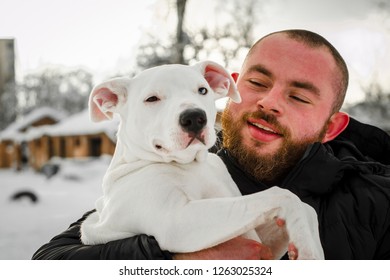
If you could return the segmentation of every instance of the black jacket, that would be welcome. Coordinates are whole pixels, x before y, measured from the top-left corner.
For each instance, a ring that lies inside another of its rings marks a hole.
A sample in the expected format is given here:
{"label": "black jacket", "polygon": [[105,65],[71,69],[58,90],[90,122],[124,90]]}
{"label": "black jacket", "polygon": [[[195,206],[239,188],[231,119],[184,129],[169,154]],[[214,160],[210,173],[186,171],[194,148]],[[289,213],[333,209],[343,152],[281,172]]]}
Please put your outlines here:
{"label": "black jacket", "polygon": [[141,235],[116,241],[109,242],[106,244],[90,246],[83,245],[80,240],[80,226],[83,220],[91,213],[95,211],[95,210],[85,213],[81,219],[74,223],[64,232],[56,236],[48,243],[44,245],[36,252],[34,254],[32,259],[50,260],[72,260],[127,260],[131,259],[136,260],[157,260],[172,259],[171,254],[165,251],[161,251],[155,239],[146,235]]}
{"label": "black jacket", "polygon": [[[317,211],[320,227],[320,235],[326,259],[390,259],[390,136],[375,127],[362,124],[352,119],[347,129],[337,139],[325,144],[316,143],[311,146],[300,161],[285,179],[281,186],[290,190],[295,193],[305,202],[311,205]],[[44,245],[34,254],[33,259],[170,259],[171,255],[167,252],[162,252],[154,238],[145,235],[141,235],[96,246],[85,246],[81,244],[79,237],[79,229],[82,219],[70,226],[68,230],[55,237],[48,243]],[[225,149],[218,152],[225,163],[230,173],[244,195],[263,190],[269,187],[255,180],[240,169],[233,159]]]}

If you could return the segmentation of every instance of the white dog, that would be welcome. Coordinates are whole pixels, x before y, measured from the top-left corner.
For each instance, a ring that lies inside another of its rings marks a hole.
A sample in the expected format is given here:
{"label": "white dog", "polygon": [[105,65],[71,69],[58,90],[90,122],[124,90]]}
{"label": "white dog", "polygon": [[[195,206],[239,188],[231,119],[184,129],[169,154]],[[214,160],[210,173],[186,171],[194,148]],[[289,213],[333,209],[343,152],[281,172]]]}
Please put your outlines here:
{"label": "white dog", "polygon": [[[98,85],[92,91],[89,102],[92,121],[100,121],[112,118],[114,112],[120,115],[120,122],[116,150],[103,182],[103,195],[96,203],[96,211],[83,222],[81,229],[81,239],[84,244],[99,244],[144,233],[155,237],[161,249],[176,253],[196,251],[210,247],[244,234],[258,241],[261,236],[262,242],[271,247],[275,258],[281,257],[287,250],[288,243],[292,242],[298,250],[298,259],[324,259],[319,237],[317,217],[314,210],[289,191],[276,187],[252,195],[242,196],[219,157],[207,152],[216,140],[214,126],[216,113],[215,99],[229,96],[234,102],[240,102],[240,97],[228,72],[218,64],[206,61],[193,66],[175,65],[160,66],[145,71],[133,78],[117,78]],[[285,219],[285,231],[276,225],[276,218]]]}

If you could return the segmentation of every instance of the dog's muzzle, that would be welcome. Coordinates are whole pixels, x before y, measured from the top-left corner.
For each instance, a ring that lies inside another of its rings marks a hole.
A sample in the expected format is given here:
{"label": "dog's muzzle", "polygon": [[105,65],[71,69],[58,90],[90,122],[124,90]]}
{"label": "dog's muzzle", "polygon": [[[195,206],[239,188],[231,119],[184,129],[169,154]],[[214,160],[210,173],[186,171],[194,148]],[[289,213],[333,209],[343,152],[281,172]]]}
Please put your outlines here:
{"label": "dog's muzzle", "polygon": [[204,144],[205,144],[204,136],[202,136],[202,132],[205,127],[207,123],[207,118],[206,113],[204,110],[198,109],[187,109],[180,114],[179,119],[179,123],[183,131],[187,132],[189,136],[189,137],[193,139],[188,143],[188,147],[192,142],[193,140],[197,139]]}

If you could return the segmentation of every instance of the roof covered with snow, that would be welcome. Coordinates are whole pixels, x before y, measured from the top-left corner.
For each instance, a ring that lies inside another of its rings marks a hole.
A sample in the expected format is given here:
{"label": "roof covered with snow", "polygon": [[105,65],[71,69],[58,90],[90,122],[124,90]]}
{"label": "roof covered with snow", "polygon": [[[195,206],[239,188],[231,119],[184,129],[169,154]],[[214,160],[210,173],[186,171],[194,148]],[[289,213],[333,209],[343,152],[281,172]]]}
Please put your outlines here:
{"label": "roof covered with snow", "polygon": [[23,131],[28,128],[35,123],[47,117],[51,118],[55,121],[60,121],[67,116],[63,113],[50,107],[43,107],[36,109],[17,120],[4,129],[0,134],[0,140],[13,140],[23,135]]}
{"label": "roof covered with snow", "polygon": [[44,126],[37,128],[32,128],[27,131],[26,136],[26,140],[36,139],[43,135],[54,136],[66,136],[89,135],[103,133],[107,134],[107,136],[115,142],[116,133],[118,129],[119,122],[119,118],[115,118],[110,121],[94,122],[90,119],[88,109],[81,112],[73,115],[61,121],[57,124]]}
{"label": "roof covered with snow", "polygon": [[0,133],[0,140],[12,140],[17,142],[28,141],[42,137],[43,135],[54,136],[67,136],[90,135],[104,133],[115,142],[117,129],[119,124],[119,118],[115,118],[111,121],[105,121],[97,123],[90,121],[88,109],[81,112],[62,119],[57,124],[49,125],[45,125],[37,127],[31,127],[24,133],[18,131],[16,124]]}

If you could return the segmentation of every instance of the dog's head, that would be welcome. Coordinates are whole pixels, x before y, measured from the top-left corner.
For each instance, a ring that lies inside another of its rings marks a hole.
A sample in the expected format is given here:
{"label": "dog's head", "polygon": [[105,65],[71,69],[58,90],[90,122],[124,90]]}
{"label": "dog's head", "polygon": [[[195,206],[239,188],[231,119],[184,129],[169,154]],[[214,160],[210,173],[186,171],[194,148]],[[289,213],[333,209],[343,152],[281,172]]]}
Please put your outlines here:
{"label": "dog's head", "polygon": [[205,61],[192,66],[178,65],[165,65],[156,67],[143,71],[132,79],[126,78],[116,78],[98,85],[92,91],[89,102],[91,119],[96,122],[112,118],[114,112],[121,116],[121,122],[118,134],[118,139],[125,148],[124,152],[141,159],[166,162],[175,161],[182,163],[187,163],[203,157],[216,140],[214,127],[216,114],[215,100],[227,96],[236,102],[240,102],[240,97],[233,80],[227,71],[221,66],[213,62]]}

